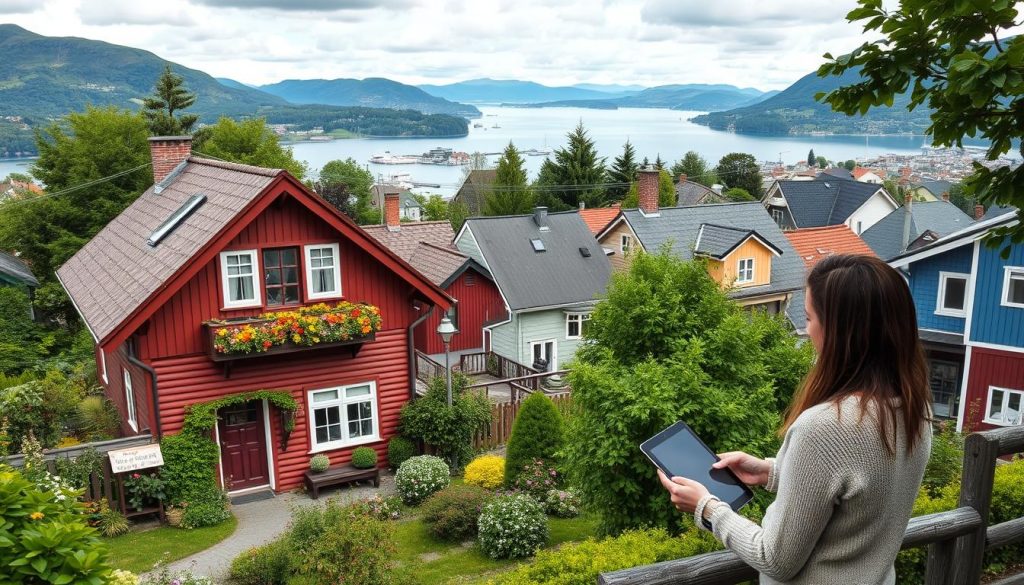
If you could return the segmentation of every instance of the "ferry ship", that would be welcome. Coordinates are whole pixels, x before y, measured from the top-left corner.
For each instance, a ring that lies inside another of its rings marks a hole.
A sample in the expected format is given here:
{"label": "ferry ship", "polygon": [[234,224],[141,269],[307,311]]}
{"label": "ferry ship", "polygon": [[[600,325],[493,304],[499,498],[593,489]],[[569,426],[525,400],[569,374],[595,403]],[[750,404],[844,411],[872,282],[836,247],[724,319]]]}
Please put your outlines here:
{"label": "ferry ship", "polygon": [[375,164],[393,165],[406,164],[414,164],[420,162],[420,157],[409,155],[392,155],[389,151],[385,151],[383,154],[375,155],[370,158],[369,162]]}

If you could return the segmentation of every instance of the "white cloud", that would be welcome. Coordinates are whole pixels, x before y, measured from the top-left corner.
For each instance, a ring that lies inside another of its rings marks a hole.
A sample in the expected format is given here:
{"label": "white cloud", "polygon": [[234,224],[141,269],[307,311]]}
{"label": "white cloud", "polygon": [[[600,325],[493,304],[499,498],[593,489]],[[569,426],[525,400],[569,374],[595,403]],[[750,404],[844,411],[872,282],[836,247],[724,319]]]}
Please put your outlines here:
{"label": "white cloud", "polygon": [[110,25],[147,25],[192,26],[197,23],[188,12],[188,3],[163,0],[159,3],[151,2],[141,2],[137,0],[105,0],[101,2],[84,2],[79,8],[79,14],[82,24],[103,26]]}
{"label": "white cloud", "polygon": [[35,12],[41,8],[41,3],[37,0],[0,0],[0,16],[11,14],[22,14]]}

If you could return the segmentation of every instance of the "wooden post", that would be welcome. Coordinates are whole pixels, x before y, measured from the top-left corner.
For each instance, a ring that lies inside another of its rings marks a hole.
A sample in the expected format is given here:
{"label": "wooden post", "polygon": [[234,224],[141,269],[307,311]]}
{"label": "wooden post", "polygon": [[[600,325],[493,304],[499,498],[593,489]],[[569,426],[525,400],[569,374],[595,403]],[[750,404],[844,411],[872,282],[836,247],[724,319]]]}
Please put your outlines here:
{"label": "wooden post", "polygon": [[953,562],[957,540],[956,538],[930,544],[927,549],[927,560],[925,574],[924,585],[947,585],[953,573]]}
{"label": "wooden post", "polygon": [[993,485],[996,460],[999,454],[999,439],[991,439],[980,433],[972,433],[965,441],[963,469],[959,506],[971,506],[977,511],[982,521],[979,528],[957,540],[954,551],[953,571],[951,583],[955,585],[977,585],[980,581]]}

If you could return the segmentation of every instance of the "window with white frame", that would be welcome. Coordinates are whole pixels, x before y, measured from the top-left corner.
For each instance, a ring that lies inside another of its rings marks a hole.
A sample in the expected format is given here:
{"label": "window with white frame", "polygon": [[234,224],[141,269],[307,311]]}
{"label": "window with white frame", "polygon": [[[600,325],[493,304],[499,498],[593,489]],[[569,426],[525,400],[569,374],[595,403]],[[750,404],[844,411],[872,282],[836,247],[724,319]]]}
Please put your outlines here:
{"label": "window with white frame", "polygon": [[1024,308],[1024,267],[1005,267],[1005,272],[1003,288],[1002,303],[1004,306]]}
{"label": "window with white frame", "polygon": [[309,415],[311,423],[311,445],[314,452],[327,450],[375,441],[379,439],[379,426],[376,399],[376,385],[372,382],[309,391],[308,396]]}
{"label": "window with white frame", "polygon": [[967,290],[969,275],[960,273],[939,272],[939,286],[935,313],[939,315],[958,317],[966,317]]}
{"label": "window with white frame", "polygon": [[309,299],[316,299],[336,297],[341,295],[339,252],[339,245],[335,244],[321,244],[305,246],[306,270],[306,281]]}
{"label": "window with white frame", "polygon": [[221,262],[222,281],[224,292],[224,304],[225,308],[249,307],[261,305],[261,294],[258,280],[256,276],[258,270],[256,250],[223,251],[220,256]]}
{"label": "window with white frame", "polygon": [[624,234],[620,236],[620,252],[623,254],[627,253],[631,249],[632,239],[631,235]]}
{"label": "window with white frame", "polygon": [[584,336],[588,328],[589,321],[592,313],[586,312],[584,313],[567,313],[566,318],[566,339],[579,339]]}
{"label": "window with white frame", "polygon": [[132,380],[130,371],[123,369],[124,390],[126,399],[126,408],[127,422],[133,430],[138,431],[137,413]]}
{"label": "window with white frame", "polygon": [[754,258],[746,258],[738,260],[736,283],[741,284],[753,282],[754,278]]}
{"label": "window with white frame", "polygon": [[1024,391],[993,387],[989,387],[989,395],[986,409],[985,422],[1000,425],[1021,425],[1021,406],[1024,399]]}

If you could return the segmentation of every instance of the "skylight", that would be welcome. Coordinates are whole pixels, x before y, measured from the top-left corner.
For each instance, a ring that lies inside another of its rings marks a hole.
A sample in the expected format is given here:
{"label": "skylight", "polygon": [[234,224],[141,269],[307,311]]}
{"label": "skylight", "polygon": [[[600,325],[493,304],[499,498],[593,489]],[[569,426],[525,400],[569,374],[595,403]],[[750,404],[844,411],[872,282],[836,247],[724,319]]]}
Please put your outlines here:
{"label": "skylight", "polygon": [[206,201],[206,195],[198,193],[188,199],[173,213],[153,231],[147,242],[150,247],[156,247],[160,241],[170,234],[179,224]]}
{"label": "skylight", "polygon": [[591,257],[591,251],[586,247],[580,247],[579,250],[582,256],[585,257]]}
{"label": "skylight", "polygon": [[542,252],[547,251],[543,241],[539,239],[531,239],[531,243],[535,252]]}

